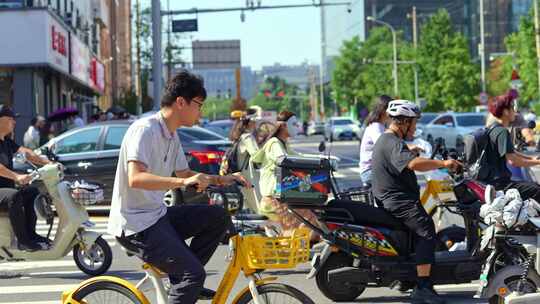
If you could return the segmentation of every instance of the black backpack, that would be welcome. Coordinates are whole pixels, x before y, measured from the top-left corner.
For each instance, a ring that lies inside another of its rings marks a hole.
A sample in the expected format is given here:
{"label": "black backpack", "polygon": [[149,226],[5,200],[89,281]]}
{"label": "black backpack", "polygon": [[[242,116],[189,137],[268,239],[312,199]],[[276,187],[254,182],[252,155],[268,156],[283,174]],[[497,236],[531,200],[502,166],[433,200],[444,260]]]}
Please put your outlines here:
{"label": "black backpack", "polygon": [[471,133],[464,136],[464,160],[465,164],[469,169],[468,171],[473,179],[486,180],[489,176],[490,172],[489,167],[487,164],[487,153],[490,153],[489,136],[490,132],[497,126],[493,125],[486,128],[481,128]]}
{"label": "black backpack", "polygon": [[239,149],[240,139],[235,141],[231,147],[225,152],[220,164],[219,175],[227,175],[238,172],[241,172],[246,165],[249,160],[249,153],[241,166],[238,163],[238,153]]}

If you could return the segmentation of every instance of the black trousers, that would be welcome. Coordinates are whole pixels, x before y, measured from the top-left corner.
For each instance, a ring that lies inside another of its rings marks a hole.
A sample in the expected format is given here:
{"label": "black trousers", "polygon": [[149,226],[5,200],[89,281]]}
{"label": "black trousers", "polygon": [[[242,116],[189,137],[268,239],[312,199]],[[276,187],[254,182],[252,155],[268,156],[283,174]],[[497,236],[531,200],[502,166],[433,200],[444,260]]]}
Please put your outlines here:
{"label": "black trousers", "polygon": [[399,220],[413,232],[415,233],[415,247],[416,261],[417,265],[429,264],[433,264],[434,260],[436,241],[436,236],[434,223],[432,218],[428,215],[426,211],[419,201],[404,202],[384,204],[384,208]]}
{"label": "black trousers", "polygon": [[522,199],[525,200],[531,198],[535,200],[540,203],[540,185],[536,183],[532,182],[518,181],[501,181],[494,183],[496,190],[501,190],[506,191],[506,190],[514,188],[518,190],[520,194]]}
{"label": "black trousers", "polygon": [[[138,249],[139,257],[163,271],[169,274],[171,285],[169,296],[169,304],[188,304],[195,303],[203,287],[206,275],[204,266],[209,260],[227,231],[232,225],[230,217],[223,207],[203,205],[183,205],[169,207],[166,215],[153,225],[145,230],[130,236],[117,238],[120,244],[129,248],[133,246]],[[193,237],[189,247],[184,240]]]}
{"label": "black trousers", "polygon": [[39,189],[28,186],[19,190],[11,188],[0,188],[0,208],[8,211],[9,217],[15,234],[19,242],[24,244],[28,244],[35,238],[36,234],[35,230],[37,219],[34,208],[34,200],[39,194]]}

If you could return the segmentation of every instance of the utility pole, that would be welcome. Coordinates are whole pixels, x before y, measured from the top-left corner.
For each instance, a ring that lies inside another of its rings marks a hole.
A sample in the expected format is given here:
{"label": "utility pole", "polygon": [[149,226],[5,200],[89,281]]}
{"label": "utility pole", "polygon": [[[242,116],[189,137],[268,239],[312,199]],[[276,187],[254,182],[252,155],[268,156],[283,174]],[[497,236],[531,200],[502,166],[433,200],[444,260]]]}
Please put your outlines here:
{"label": "utility pole", "polygon": [[[171,79],[172,61],[173,59],[171,45],[171,33],[172,29],[171,16],[170,14],[167,19],[167,50],[166,54],[167,58],[167,80]],[[167,0],[167,10],[170,10],[170,0]]]}
{"label": "utility pole", "polygon": [[136,64],[135,69],[136,74],[135,85],[137,100],[137,115],[140,115],[142,112],[142,94],[141,71],[141,47],[140,43],[141,29],[141,17],[140,4],[140,0],[136,0],[135,6],[136,14],[135,24],[136,28]]}
{"label": "utility pole", "polygon": [[485,68],[486,70],[485,63],[485,42],[484,35],[485,37],[484,28],[484,0],[479,0],[479,4],[480,24],[480,42],[479,49],[481,64],[481,79],[482,93],[486,92],[486,87]]}
{"label": "utility pole", "polygon": [[[413,44],[415,52],[417,51],[417,21],[416,8],[417,7],[413,6],[412,16],[413,28]],[[414,66],[414,76],[415,96],[415,102],[418,103],[419,101],[418,77],[418,67],[416,63]]]}
{"label": "utility pole", "polygon": [[539,21],[538,4],[538,0],[533,0],[534,6],[534,15],[535,21],[534,19],[535,33],[536,47],[537,57],[537,61],[538,69],[537,67],[538,75],[538,83],[539,81],[538,87],[539,95],[540,93],[540,28]]}
{"label": "utility pole", "polygon": [[152,74],[153,76],[153,110],[159,110],[160,106],[161,99],[162,83],[162,50],[161,27],[161,5],[160,0],[152,0],[152,32],[153,54]]}
{"label": "utility pole", "polygon": [[325,116],[324,95],[324,78],[325,72],[326,50],[326,40],[325,25],[324,2],[323,0],[320,0],[320,12],[321,34],[321,59],[319,77],[320,75],[320,110],[322,118],[326,117]]}

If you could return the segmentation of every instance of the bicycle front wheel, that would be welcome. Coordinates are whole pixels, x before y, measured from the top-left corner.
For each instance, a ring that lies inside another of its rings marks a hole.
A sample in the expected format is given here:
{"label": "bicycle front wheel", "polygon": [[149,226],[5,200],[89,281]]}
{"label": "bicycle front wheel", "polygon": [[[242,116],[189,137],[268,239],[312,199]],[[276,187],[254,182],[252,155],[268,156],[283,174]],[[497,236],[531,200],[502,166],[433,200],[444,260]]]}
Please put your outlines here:
{"label": "bicycle front wheel", "polygon": [[[257,290],[263,303],[268,304],[314,304],[314,302],[305,294],[301,291],[291,286],[283,284],[266,284],[264,285],[257,286]],[[249,289],[248,288],[235,304],[242,304],[255,303],[255,302]]]}
{"label": "bicycle front wheel", "polygon": [[147,302],[142,299],[130,289],[118,283],[109,281],[96,281],[78,290],[73,294],[72,298],[80,303],[93,304],[108,304],[112,303],[119,304],[146,304]]}

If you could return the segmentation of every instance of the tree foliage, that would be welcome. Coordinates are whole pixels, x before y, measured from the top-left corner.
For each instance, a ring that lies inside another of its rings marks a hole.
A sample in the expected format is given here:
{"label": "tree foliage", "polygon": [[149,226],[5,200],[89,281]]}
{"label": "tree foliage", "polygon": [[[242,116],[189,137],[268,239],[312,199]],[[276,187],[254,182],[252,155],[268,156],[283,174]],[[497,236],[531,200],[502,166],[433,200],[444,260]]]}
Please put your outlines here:
{"label": "tree foliage", "polygon": [[[521,18],[519,31],[508,36],[505,41],[508,52],[515,54],[515,60],[513,63],[517,65],[522,82],[522,86],[519,90],[520,100],[526,104],[533,100],[538,100],[538,68],[535,44],[535,34],[532,9],[529,14]],[[508,59],[507,70],[511,71],[510,65],[512,61]],[[506,78],[509,83],[511,74],[507,74]]]}
{"label": "tree foliage", "polygon": [[[341,107],[349,107],[356,103],[368,106],[374,99],[382,94],[392,95],[394,86],[392,72],[393,48],[391,31],[383,27],[375,27],[365,41],[361,42],[358,36],[344,43],[336,60],[336,66],[334,70],[332,80],[333,96]],[[398,65],[399,93],[401,98],[414,99],[414,86],[413,67],[409,65]],[[414,53],[410,45],[399,38],[397,43],[398,55],[398,60],[413,60]]]}
{"label": "tree foliage", "polygon": [[[398,60],[404,62],[416,60],[419,73],[419,95],[427,100],[427,110],[438,111],[447,109],[464,110],[470,110],[477,102],[477,96],[479,92],[479,69],[471,60],[469,49],[466,41],[462,34],[453,30],[449,15],[445,10],[441,10],[429,19],[427,23],[421,28],[418,50],[414,50],[411,44],[403,40],[401,31],[397,35]],[[336,67],[333,73],[332,82],[333,96],[341,106],[348,106],[357,103],[368,107],[381,94],[394,95],[392,69],[393,52],[392,37],[390,30],[385,27],[375,27],[363,43],[357,36],[344,43],[336,60]],[[399,93],[397,97],[405,99],[414,100],[414,68],[412,64],[400,63],[398,67]]]}
{"label": "tree foliage", "polygon": [[433,111],[440,111],[450,109],[458,111],[467,111],[477,104],[477,98],[479,91],[479,67],[471,61],[470,52],[466,40],[463,35],[452,28],[450,16],[446,10],[440,10],[427,21],[421,28],[417,59],[419,65],[420,95],[427,100],[426,110]]}
{"label": "tree foliage", "polygon": [[270,77],[266,77],[263,83],[259,87],[259,93],[254,98],[249,101],[248,106],[255,105],[260,106],[263,110],[281,112],[279,111],[287,110],[291,111],[299,115],[303,119],[307,119],[309,111],[308,98],[307,94],[301,89],[298,86],[289,84],[286,80],[277,76]]}

